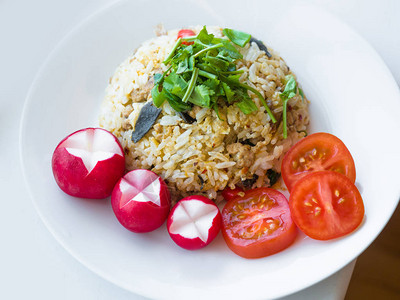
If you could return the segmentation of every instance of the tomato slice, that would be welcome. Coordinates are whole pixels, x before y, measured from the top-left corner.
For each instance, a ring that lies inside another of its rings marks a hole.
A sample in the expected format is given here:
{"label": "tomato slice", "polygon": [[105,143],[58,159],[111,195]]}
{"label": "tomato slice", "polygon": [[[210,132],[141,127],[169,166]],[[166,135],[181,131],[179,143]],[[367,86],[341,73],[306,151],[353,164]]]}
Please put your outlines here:
{"label": "tomato slice", "polygon": [[244,196],[233,199],[226,204],[222,212],[223,225],[222,226],[222,234],[229,248],[238,255],[247,258],[257,258],[267,256],[278,252],[286,248],[293,243],[297,235],[297,228],[292,220],[288,203],[284,195],[278,191],[270,188],[259,188],[247,191]]}
{"label": "tomato slice", "polygon": [[241,197],[245,195],[244,190],[238,187],[236,187],[233,189],[229,188],[231,187],[226,187],[221,193],[223,197],[226,201],[230,201],[238,197]]}
{"label": "tomato slice", "polygon": [[[188,29],[183,29],[178,32],[177,38],[181,38],[191,36],[195,36],[196,34],[192,30]],[[183,41],[182,44],[186,45],[190,45],[194,43],[192,42],[187,42]]]}
{"label": "tomato slice", "polygon": [[301,178],[307,175],[311,172],[329,170],[341,173],[348,177],[353,183],[355,182],[356,174],[354,161],[348,149],[340,139],[331,134],[321,132],[310,135],[302,139],[293,146],[286,154],[283,159],[281,169],[283,179],[289,191],[291,191],[295,183]]}
{"label": "tomato slice", "polygon": [[361,224],[364,214],[364,206],[362,198],[358,190],[351,180],[339,173],[331,171],[320,171],[308,175],[299,180],[295,185],[290,195],[290,199],[289,204],[293,219],[296,224],[305,234],[314,239],[321,240],[328,240],[343,236],[355,230]]}

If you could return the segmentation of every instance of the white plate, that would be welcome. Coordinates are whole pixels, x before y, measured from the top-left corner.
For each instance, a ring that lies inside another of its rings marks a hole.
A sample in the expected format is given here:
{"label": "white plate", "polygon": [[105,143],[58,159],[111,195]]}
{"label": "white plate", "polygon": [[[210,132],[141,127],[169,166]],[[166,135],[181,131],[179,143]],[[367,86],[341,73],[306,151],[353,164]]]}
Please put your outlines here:
{"label": "white plate", "polygon": [[[327,277],[347,264],[362,252],[376,237],[389,219],[398,201],[400,193],[398,174],[400,163],[399,121],[400,99],[398,88],[385,65],[371,47],[348,27],[324,11],[297,1],[253,1],[222,3],[218,2],[156,1],[124,1],[95,14],[69,34],[58,46],[45,63],[32,86],[25,106],[21,129],[21,154],[26,181],[38,211],[47,226],[61,244],[77,259],[97,274],[118,285],[139,294],[154,298],[187,299],[242,299],[281,297],[303,289]],[[154,36],[153,27],[161,22],[169,29],[195,24],[218,25],[237,28],[252,34],[280,52],[296,74],[311,102],[312,131],[328,131],[340,137],[353,154],[357,169],[357,184],[365,201],[366,215],[363,225],[355,232],[344,238],[327,242],[314,241],[301,235],[290,248],[276,255],[256,260],[243,259],[230,252],[220,235],[208,248],[193,252],[178,248],[169,237],[164,226],[157,231],[147,234],[134,234],[121,227],[114,216],[108,200],[86,200],[69,197],[58,188],[51,173],[51,155],[57,143],[68,134],[78,129],[95,125],[99,108],[108,79],[118,65],[143,41]]]}

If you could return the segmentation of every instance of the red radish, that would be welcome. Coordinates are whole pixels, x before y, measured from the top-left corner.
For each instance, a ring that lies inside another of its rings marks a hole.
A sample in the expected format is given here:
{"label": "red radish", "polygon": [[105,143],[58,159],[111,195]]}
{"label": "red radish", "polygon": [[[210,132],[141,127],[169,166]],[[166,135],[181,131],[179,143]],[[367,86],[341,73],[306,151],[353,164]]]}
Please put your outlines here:
{"label": "red radish", "polygon": [[63,139],[58,145],[53,153],[52,162],[52,168],[55,179],[60,188],[66,193],[72,196],[85,198],[100,199],[110,196],[116,182],[123,176],[125,165],[125,158],[123,150],[119,142],[113,134],[101,128],[87,128],[75,132]]}
{"label": "red radish", "polygon": [[176,244],[181,247],[189,250],[193,250],[202,248],[209,244],[217,235],[220,230],[222,221],[221,214],[217,206],[209,199],[203,196],[195,195],[184,198],[177,203],[172,210],[168,218],[167,225],[168,231],[171,237]]}
{"label": "red radish", "polygon": [[112,208],[119,222],[126,228],[131,231],[139,233],[152,231],[158,228],[163,224],[167,217],[170,209],[170,194],[167,186],[160,176],[151,171],[142,169],[137,169],[128,173],[115,185],[111,199]]}

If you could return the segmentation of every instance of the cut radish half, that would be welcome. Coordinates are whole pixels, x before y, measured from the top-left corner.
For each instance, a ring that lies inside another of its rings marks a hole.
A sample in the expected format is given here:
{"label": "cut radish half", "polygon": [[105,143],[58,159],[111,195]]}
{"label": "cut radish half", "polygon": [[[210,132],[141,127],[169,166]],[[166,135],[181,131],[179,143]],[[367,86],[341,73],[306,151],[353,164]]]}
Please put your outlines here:
{"label": "cut radish half", "polygon": [[111,195],[114,185],[123,176],[125,165],[125,158],[123,150],[119,142],[113,134],[101,128],[86,128],[73,133],[61,141],[56,148],[53,154],[52,161],[52,168],[55,179],[60,188],[67,194],[78,197],[97,199],[105,198]]}
{"label": "cut radish half", "polygon": [[113,210],[117,218],[122,225],[129,230],[135,232],[149,232],[154,230],[161,226],[167,218],[170,208],[170,194],[167,186],[160,176],[151,171],[142,169],[137,169],[126,174],[115,186],[112,194],[111,201]]}
{"label": "cut radish half", "polygon": [[202,248],[209,244],[217,235],[221,227],[221,215],[217,206],[209,199],[203,196],[195,195],[184,198],[177,203],[172,210],[168,218],[167,226],[170,236],[177,245],[188,250],[193,250]]}

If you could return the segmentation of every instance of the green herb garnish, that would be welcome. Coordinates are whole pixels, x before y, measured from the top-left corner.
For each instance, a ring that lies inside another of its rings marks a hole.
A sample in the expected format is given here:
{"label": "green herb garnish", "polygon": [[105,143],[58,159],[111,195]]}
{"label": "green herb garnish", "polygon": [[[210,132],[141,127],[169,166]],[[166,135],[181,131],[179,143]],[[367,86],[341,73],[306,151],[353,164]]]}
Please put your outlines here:
{"label": "green herb garnish", "polygon": [[287,139],[287,104],[288,100],[294,97],[297,93],[298,91],[301,96],[303,100],[304,99],[304,95],[302,90],[298,87],[293,75],[287,75],[286,78],[286,85],[284,90],[280,95],[280,96],[283,101],[283,137]]}
{"label": "green herb garnish", "polygon": [[[220,119],[218,104],[237,105],[243,113],[248,114],[258,110],[247,91],[253,92],[260,100],[274,124],[275,118],[262,95],[255,89],[239,81],[243,70],[237,70],[235,62],[243,57],[233,44],[243,47],[249,42],[251,35],[243,32],[225,28],[223,32],[227,38],[217,38],[212,34],[208,33],[205,26],[197,36],[184,37],[177,40],[170,53],[163,63],[169,66],[168,70],[162,74],[154,74],[155,85],[151,92],[154,105],[159,108],[166,100],[177,113],[191,110],[193,105],[214,109]],[[182,41],[194,43],[190,45],[183,44]]]}
{"label": "green herb garnish", "polygon": [[231,29],[225,28],[223,31],[224,35],[228,37],[233,43],[241,47],[243,47],[250,41],[251,37],[251,35],[243,32]]}

